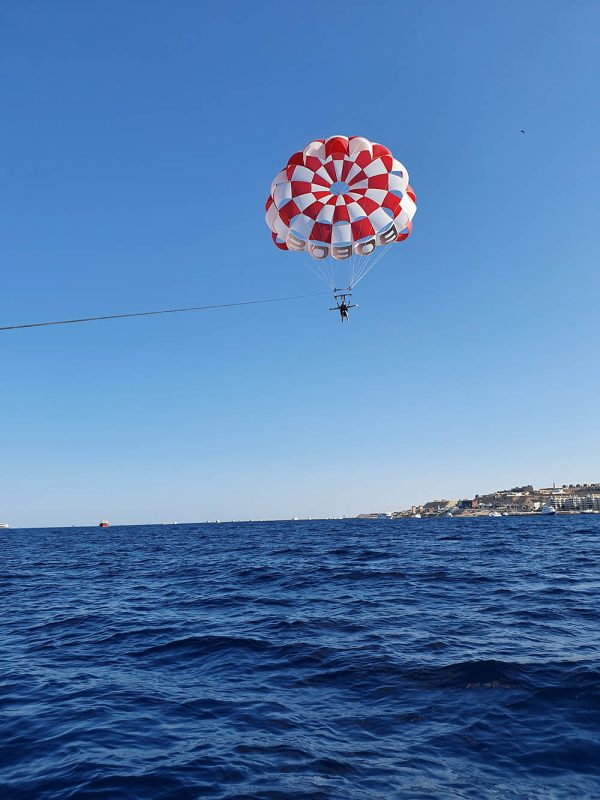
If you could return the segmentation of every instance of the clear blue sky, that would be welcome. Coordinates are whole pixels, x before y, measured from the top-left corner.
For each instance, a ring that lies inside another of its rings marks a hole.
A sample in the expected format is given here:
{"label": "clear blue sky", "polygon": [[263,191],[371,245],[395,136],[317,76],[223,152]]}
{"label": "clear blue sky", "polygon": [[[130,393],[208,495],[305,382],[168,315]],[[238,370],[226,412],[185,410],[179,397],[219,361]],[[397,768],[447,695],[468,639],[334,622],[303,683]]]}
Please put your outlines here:
{"label": "clear blue sky", "polygon": [[436,497],[455,498],[498,487],[600,479],[600,320],[597,40],[600,7],[596,1],[460,2],[312,2],[16,2],[3,2],[0,20],[0,126],[0,324],[308,293],[322,288],[301,257],[275,249],[262,217],[270,182],[290,154],[312,139],[338,133],[363,135],[387,145],[406,164],[419,201],[413,232],[358,288],[359,308],[344,327],[328,310],[327,296],[291,303],[0,334],[0,520],[19,525],[160,521],[340,514],[392,509]]}

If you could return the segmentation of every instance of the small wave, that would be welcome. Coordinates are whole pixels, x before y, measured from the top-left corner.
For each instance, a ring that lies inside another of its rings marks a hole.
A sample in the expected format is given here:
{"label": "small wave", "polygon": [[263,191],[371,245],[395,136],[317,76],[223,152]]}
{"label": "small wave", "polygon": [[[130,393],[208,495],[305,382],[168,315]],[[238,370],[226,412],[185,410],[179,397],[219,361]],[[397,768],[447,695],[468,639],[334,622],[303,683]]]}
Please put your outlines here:
{"label": "small wave", "polygon": [[220,635],[206,635],[204,636],[190,636],[156,645],[132,652],[131,655],[137,657],[160,657],[170,660],[175,657],[180,658],[184,657],[188,660],[217,655],[224,652],[245,652],[251,654],[268,652],[272,646],[268,643],[258,639]]}
{"label": "small wave", "polygon": [[473,660],[475,661],[460,662],[438,667],[420,668],[411,670],[408,675],[410,679],[420,683],[424,683],[435,689],[452,689],[503,688],[508,689],[526,687],[529,683],[526,669],[522,664],[492,660]]}

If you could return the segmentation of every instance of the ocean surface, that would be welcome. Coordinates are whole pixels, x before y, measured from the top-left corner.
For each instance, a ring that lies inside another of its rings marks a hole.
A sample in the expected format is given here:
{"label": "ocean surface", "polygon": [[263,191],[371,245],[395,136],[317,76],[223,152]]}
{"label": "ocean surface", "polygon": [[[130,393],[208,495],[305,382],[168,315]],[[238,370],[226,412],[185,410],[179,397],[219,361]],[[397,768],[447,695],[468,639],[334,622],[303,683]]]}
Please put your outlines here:
{"label": "ocean surface", "polygon": [[287,522],[19,530],[1,531],[0,591],[0,796],[2,800],[199,799],[257,800],[463,798],[600,798],[600,516],[583,515],[531,518]]}

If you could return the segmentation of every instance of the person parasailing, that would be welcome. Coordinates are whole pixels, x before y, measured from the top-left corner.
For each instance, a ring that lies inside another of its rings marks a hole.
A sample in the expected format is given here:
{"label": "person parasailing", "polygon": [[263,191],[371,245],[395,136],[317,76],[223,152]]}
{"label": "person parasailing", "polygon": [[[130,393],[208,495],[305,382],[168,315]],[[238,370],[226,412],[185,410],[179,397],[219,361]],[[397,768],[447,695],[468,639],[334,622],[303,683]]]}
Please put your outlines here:
{"label": "person parasailing", "polygon": [[[416,198],[406,168],[385,146],[362,137],[337,135],[311,141],[304,149],[294,153],[273,180],[265,209],[265,218],[275,245],[279,250],[306,254],[313,270],[334,292],[335,310],[339,311],[342,322],[348,319],[350,293],[393,245],[406,239],[410,234],[416,209]],[[347,297],[338,296],[335,285],[345,285]]]}
{"label": "person parasailing", "polygon": [[335,307],[330,308],[330,310],[337,310],[339,311],[342,322],[349,320],[349,309],[357,307],[357,304],[347,303],[347,298],[351,298],[349,293],[335,293],[334,295],[334,299],[336,303]]}

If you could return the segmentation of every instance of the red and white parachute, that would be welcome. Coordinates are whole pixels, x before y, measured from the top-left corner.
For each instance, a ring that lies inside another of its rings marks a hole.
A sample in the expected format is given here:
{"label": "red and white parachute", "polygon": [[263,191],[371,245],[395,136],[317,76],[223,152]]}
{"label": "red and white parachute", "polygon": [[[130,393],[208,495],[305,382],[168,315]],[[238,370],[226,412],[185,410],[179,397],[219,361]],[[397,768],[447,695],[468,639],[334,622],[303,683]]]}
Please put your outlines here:
{"label": "red and white parachute", "polygon": [[[332,289],[351,289],[378,261],[392,243],[402,241],[410,235],[417,200],[410,185],[407,170],[386,147],[361,137],[334,136],[310,142],[304,150],[293,154],[285,167],[274,179],[266,206],[266,221],[271,230],[274,243],[281,249],[308,253],[317,272]],[[344,270],[343,277],[338,272],[343,265]]]}

